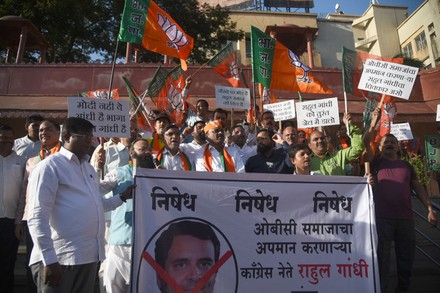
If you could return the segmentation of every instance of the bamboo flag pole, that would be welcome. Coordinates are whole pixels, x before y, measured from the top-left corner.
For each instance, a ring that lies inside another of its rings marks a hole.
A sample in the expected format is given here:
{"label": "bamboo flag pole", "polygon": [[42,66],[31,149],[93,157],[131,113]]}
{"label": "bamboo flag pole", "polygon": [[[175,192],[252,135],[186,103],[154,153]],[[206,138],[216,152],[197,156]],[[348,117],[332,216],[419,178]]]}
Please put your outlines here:
{"label": "bamboo flag pole", "polygon": [[[114,76],[116,61],[117,57],[117,53],[119,45],[119,40],[117,40],[113,58],[111,73],[110,78],[108,99],[112,99],[112,89]],[[102,169],[99,170],[101,179],[104,179],[105,174],[104,173],[104,166],[103,165]],[[104,141],[103,137],[100,137],[100,144],[103,149],[104,146]],[[104,163],[105,165],[105,161],[104,159]]]}
{"label": "bamboo flag pole", "polygon": [[[348,105],[347,94],[345,90],[345,88],[343,93],[344,95],[344,109],[345,113],[348,113]],[[348,120],[346,123],[346,127],[347,135],[350,135],[349,124]]]}
{"label": "bamboo flag pole", "polygon": [[[385,98],[387,96],[384,94],[382,94],[381,98],[377,106],[377,108],[381,109]],[[373,116],[373,118],[371,122],[371,125],[376,125],[379,119],[380,119],[379,115],[377,116]]]}

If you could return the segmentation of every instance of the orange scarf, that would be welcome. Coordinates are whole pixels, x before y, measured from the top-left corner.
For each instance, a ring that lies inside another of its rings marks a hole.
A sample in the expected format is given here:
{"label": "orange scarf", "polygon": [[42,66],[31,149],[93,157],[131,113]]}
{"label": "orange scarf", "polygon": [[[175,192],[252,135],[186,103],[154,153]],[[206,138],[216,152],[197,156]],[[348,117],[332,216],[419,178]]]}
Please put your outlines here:
{"label": "orange scarf", "polygon": [[[59,141],[54,147],[50,149],[50,154],[49,156],[54,154],[58,152],[60,150],[61,144]],[[43,146],[40,150],[39,155],[40,160],[44,160],[45,158],[45,153],[46,153],[44,148]]]}
{"label": "orange scarf", "polygon": [[[185,171],[189,171],[193,168],[191,168],[191,164],[189,159],[179,148],[179,154],[182,162],[182,166]],[[157,159],[160,163],[161,166],[163,163],[163,152],[165,148],[162,148],[157,156]]]}
{"label": "orange scarf", "polygon": [[158,134],[158,133],[155,132],[152,139],[151,143],[152,149],[152,153],[154,154],[158,154],[164,146],[164,144],[160,138]]}
{"label": "orange scarf", "polygon": [[349,146],[347,142],[344,138],[340,137],[339,139],[340,143],[342,149],[345,149],[349,147]]}
{"label": "orange scarf", "polygon": [[[222,153],[220,153],[221,159],[223,163],[223,167],[225,172],[236,172],[233,160],[229,153],[226,150],[224,147]],[[209,145],[207,145],[204,152],[204,160],[205,166],[208,172],[213,172],[212,167],[212,154],[209,149]]]}

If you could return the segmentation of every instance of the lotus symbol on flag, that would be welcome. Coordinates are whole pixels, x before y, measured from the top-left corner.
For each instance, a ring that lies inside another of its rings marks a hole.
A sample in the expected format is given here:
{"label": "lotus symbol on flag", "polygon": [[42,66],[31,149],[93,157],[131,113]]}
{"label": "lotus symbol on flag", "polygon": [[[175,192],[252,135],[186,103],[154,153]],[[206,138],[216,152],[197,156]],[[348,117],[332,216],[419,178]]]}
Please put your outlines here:
{"label": "lotus symbol on flag", "polygon": [[299,57],[290,50],[289,50],[288,54],[291,60],[291,64],[298,68],[301,68],[303,71],[303,76],[299,77],[296,78],[298,82],[300,82],[313,83],[313,79],[311,79],[308,75],[310,68],[304,64],[300,61]]}
{"label": "lotus symbol on flag", "polygon": [[176,24],[172,24],[168,18],[160,14],[158,14],[158,22],[163,31],[165,32],[170,41],[171,42],[167,42],[167,45],[179,51],[180,48],[188,44],[188,41],[186,37],[183,32],[179,30]]}
{"label": "lotus symbol on flag", "polygon": [[169,103],[171,104],[172,108],[179,112],[182,112],[183,110],[183,100],[180,92],[172,85],[171,85],[169,90],[167,98]]}
{"label": "lotus symbol on flag", "polygon": [[239,76],[239,68],[237,62],[233,61],[232,61],[229,67],[230,72],[231,76],[234,80],[238,80],[240,79]]}

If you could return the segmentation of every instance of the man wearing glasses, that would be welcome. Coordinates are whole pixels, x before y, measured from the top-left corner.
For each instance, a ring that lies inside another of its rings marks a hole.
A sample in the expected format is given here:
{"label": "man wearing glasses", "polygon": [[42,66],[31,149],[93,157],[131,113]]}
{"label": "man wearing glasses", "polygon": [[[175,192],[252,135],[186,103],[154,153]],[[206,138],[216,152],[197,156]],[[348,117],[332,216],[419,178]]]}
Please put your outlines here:
{"label": "man wearing glasses", "polygon": [[98,262],[104,259],[104,210],[113,209],[122,204],[129,196],[125,192],[118,196],[103,200],[99,191],[99,178],[95,170],[88,162],[88,153],[93,141],[93,124],[84,119],[71,117],[66,119],[62,129],[62,139],[64,143],[59,152],[40,162],[30,174],[28,187],[30,197],[29,204],[28,225],[34,244],[30,260],[30,264],[34,279],[40,292],[93,292]]}

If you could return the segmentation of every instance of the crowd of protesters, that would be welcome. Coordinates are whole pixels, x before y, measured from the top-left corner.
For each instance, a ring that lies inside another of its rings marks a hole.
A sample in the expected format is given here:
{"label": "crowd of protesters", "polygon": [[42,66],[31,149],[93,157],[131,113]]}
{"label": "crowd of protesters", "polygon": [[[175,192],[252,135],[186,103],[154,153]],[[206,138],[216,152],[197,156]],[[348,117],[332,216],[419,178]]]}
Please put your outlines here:
{"label": "crowd of protesters", "polygon": [[[101,292],[125,292],[129,291],[132,236],[132,220],[133,160],[137,160],[137,167],[180,171],[270,173],[323,176],[367,176],[374,192],[378,238],[378,258],[382,292],[387,292],[391,244],[395,241],[398,270],[397,292],[407,292],[410,285],[411,269],[415,251],[414,222],[411,209],[411,189],[415,192],[427,209],[427,220],[436,225],[436,217],[425,189],[419,182],[413,168],[399,157],[400,150],[396,137],[390,134],[383,137],[375,148],[371,142],[375,136],[374,125],[363,131],[352,122],[349,112],[344,114],[343,123],[332,140],[327,129],[297,129],[294,122],[286,121],[278,128],[272,112],[264,111],[259,117],[226,127],[228,112],[222,109],[215,109],[211,118],[207,101],[199,100],[194,112],[189,112],[182,126],[173,124],[170,117],[162,112],[155,117],[152,134],[141,133],[132,122],[130,138],[111,138],[99,146],[93,135],[93,124],[81,118],[68,118],[61,127],[55,122],[34,114],[26,119],[27,136],[16,138],[11,127],[0,124],[0,152],[2,191],[0,195],[1,273],[0,292],[13,292],[14,269],[19,241],[26,237],[28,273],[27,287],[32,292],[93,292],[98,271]],[[365,175],[364,162],[372,162],[372,172]]]}

